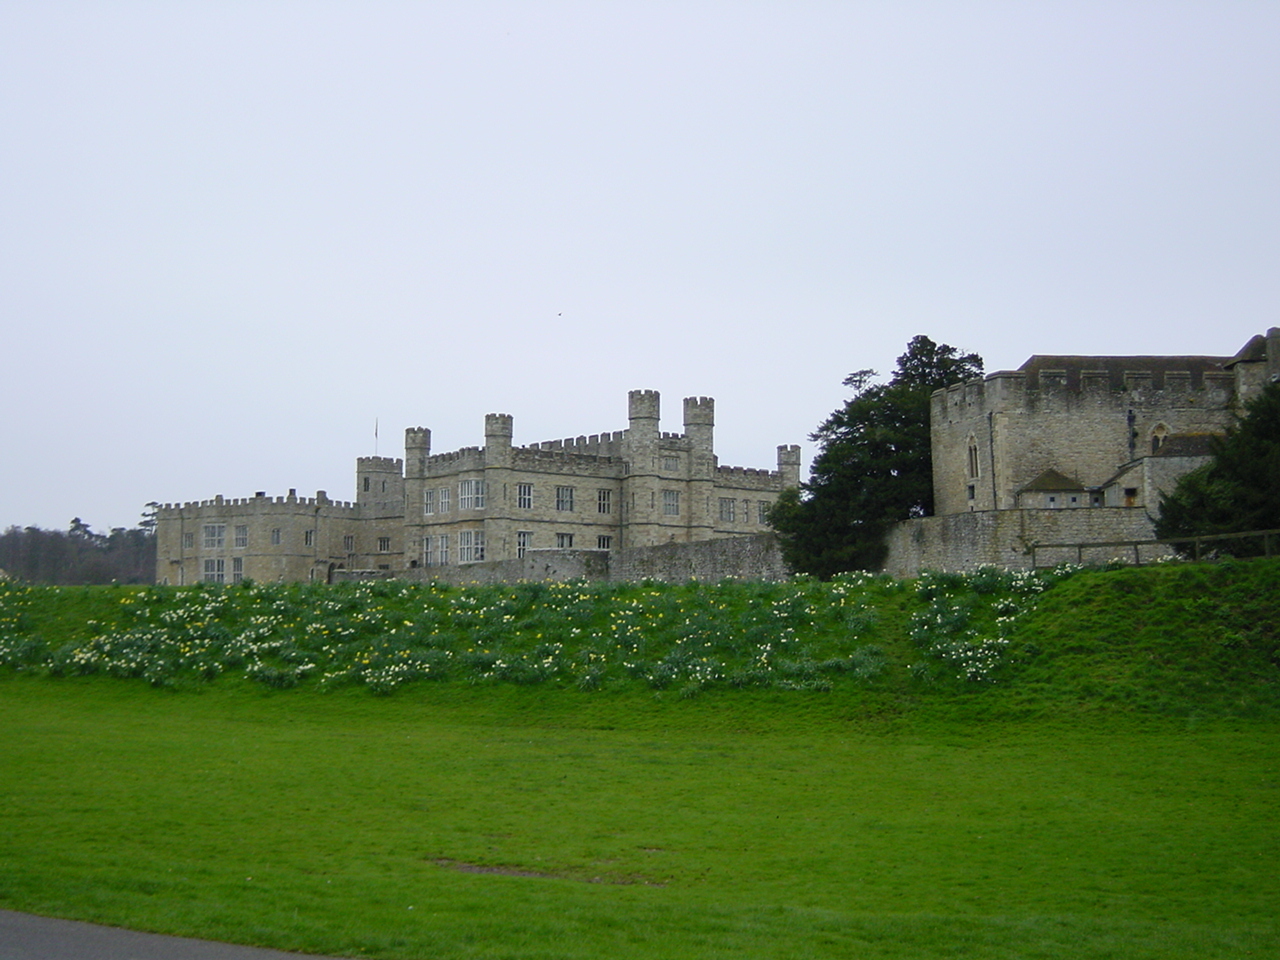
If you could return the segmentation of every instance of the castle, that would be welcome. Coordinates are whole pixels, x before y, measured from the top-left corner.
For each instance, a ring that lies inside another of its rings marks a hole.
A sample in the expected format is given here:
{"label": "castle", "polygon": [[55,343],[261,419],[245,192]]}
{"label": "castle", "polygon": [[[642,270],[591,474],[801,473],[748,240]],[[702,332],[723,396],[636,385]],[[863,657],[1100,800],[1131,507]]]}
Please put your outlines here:
{"label": "castle", "polygon": [[[1125,357],[1033,356],[1016,371],[1003,371],[936,391],[932,397],[931,424],[935,516],[902,522],[890,533],[888,572],[911,576],[923,569],[964,570],[988,563],[1011,568],[1068,559],[1109,559],[1121,541],[1150,540],[1161,494],[1170,492],[1181,476],[1210,459],[1210,437],[1224,433],[1246,402],[1270,382],[1280,382],[1280,328],[1254,337],[1234,356],[1151,356]],[[1051,545],[1098,544],[1097,550],[1051,551]]]}
{"label": "castle", "polygon": [[341,571],[364,570],[417,578],[457,578],[459,566],[518,560],[542,551],[628,551],[767,533],[765,513],[782,489],[799,484],[800,450],[796,445],[778,446],[776,470],[719,466],[713,449],[714,400],[700,396],[684,399],[684,432],[661,432],[659,393],[638,389],[629,393],[629,426],[625,430],[520,446],[513,445],[513,417],[496,413],[485,416],[484,446],[432,454],[430,430],[418,427],[405,430],[405,460],[382,457],[357,458],[355,502],[332,501],[323,490],[312,497],[268,497],[264,491],[249,497],[161,505],[156,516],[157,582],[172,583],[333,579]]}
{"label": "castle", "polygon": [[[320,490],[314,498],[255,496],[164,505],[157,513],[157,582],[331,579],[360,571],[420,579],[549,579],[589,576],[666,578],[783,575],[769,537],[764,515],[782,489],[800,484],[800,447],[778,446],[776,470],[719,467],[713,451],[714,403],[710,398],[685,398],[683,433],[660,432],[658,393],[631,391],[628,429],[516,447],[510,415],[486,415],[483,445],[433,455],[429,429],[406,429],[404,459],[360,457],[355,502],[335,502]],[[1280,376],[1280,327],[1250,340],[1235,356],[1033,356],[1019,368],[939,389],[932,397],[931,428],[935,516],[899,522],[889,533],[886,572],[911,577],[926,569],[965,570],[988,564],[1014,569],[1066,560],[1106,560],[1131,549],[1131,542],[1151,540],[1159,500],[1184,474],[1209,460],[1212,436],[1224,433],[1247,401]]]}

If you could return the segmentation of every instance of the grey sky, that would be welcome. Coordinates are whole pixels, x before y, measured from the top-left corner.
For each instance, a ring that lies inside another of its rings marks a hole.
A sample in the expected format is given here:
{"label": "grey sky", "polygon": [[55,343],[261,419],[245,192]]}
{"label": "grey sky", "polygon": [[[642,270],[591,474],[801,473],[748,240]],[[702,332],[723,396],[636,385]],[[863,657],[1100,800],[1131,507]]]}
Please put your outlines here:
{"label": "grey sky", "polygon": [[665,429],[679,430],[682,396],[715,395],[721,463],[771,467],[777,443],[800,442],[844,397],[843,376],[867,366],[888,374],[910,336],[921,333],[983,355],[989,370],[1016,367],[1030,354],[1229,354],[1280,318],[1280,3],[746,3],[12,2],[0,3],[0,523],[64,528],[74,514],[98,528],[134,524],[144,502],[317,490],[350,499],[354,456],[378,452],[399,457],[405,426],[430,426],[436,451],[481,443],[485,412],[513,413],[517,444],[626,427],[626,390],[661,389]]}

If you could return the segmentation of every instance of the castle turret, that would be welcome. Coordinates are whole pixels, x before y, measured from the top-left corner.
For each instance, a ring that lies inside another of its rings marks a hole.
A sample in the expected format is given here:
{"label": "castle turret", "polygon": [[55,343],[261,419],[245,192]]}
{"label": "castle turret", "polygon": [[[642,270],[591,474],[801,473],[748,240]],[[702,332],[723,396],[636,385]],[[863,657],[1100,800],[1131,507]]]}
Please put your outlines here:
{"label": "castle turret", "polygon": [[684,399],[684,433],[691,442],[694,461],[693,475],[710,477],[714,470],[713,436],[714,430],[714,399],[707,397],[692,397]]}
{"label": "castle turret", "polygon": [[781,477],[783,489],[800,486],[800,478],[801,452],[799,445],[778,445],[777,450],[777,468]]}
{"label": "castle turret", "polygon": [[419,479],[425,476],[426,472],[427,461],[431,451],[431,432],[428,428],[414,427],[405,429],[405,477]]}
{"label": "castle turret", "polygon": [[485,458],[486,466],[504,466],[510,464],[513,433],[513,417],[508,414],[486,414],[485,419]]}
{"label": "castle turret", "polygon": [[660,397],[657,390],[631,390],[628,395],[629,426],[625,436],[625,455],[629,463],[629,471],[623,482],[624,516],[626,523],[623,547],[646,546],[659,542],[657,491]]}
{"label": "castle turret", "polygon": [[365,517],[403,516],[404,511],[403,460],[385,457],[373,456],[357,458],[357,492],[356,501]]}

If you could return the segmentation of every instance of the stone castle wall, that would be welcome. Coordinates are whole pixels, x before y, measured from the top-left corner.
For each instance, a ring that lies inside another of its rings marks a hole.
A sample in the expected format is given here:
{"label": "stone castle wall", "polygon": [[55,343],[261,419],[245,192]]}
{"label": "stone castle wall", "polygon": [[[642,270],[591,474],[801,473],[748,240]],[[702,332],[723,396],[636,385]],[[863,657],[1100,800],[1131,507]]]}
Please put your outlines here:
{"label": "stone castle wall", "polygon": [[[915,577],[925,570],[967,572],[988,564],[1008,569],[1029,569],[1032,564],[1031,545],[1093,543],[1150,540],[1154,537],[1152,521],[1143,508],[1101,508],[1073,510],[1057,509],[1022,509],[972,512],[907,520],[894,525],[887,538],[888,554],[883,571],[897,577]],[[1118,557],[1132,559],[1132,550],[1106,546],[1088,548],[1081,556],[1074,550],[1036,550],[1036,564],[1042,566],[1081,559],[1088,563],[1105,562]],[[1169,553],[1164,547],[1144,548],[1143,561]]]}
{"label": "stone castle wall", "polygon": [[[533,550],[521,558],[432,568],[416,568],[402,575],[417,582],[439,581],[456,584],[578,580],[683,582],[691,579],[714,581],[728,578],[782,580],[789,577],[775,536],[770,533],[758,535],[610,551],[578,550]],[[358,579],[369,576],[366,571],[337,571],[334,579]]]}

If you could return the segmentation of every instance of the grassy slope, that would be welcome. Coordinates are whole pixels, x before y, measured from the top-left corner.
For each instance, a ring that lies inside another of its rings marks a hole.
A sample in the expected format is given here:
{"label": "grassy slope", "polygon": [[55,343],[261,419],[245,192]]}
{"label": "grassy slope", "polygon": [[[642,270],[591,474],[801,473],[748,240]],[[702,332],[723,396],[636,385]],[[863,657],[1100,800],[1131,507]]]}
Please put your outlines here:
{"label": "grassy slope", "polygon": [[[972,685],[905,668],[921,651],[903,636],[879,635],[891,666],[869,686],[842,679],[830,693],[712,687],[693,699],[622,682],[589,692],[559,686],[416,684],[379,699],[360,689],[276,691],[223,678],[185,693],[102,677],[0,676],[0,903],[6,907],[303,950],[408,957],[921,957],[1212,957],[1277,955],[1279,728],[1274,721],[1277,564],[1080,574],[1046,593],[1009,638],[1010,659],[1000,683]],[[84,618],[111,616],[112,594],[86,590],[27,611],[28,625],[72,635]],[[444,861],[514,869],[534,876],[460,872]]]}

